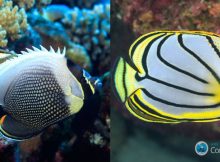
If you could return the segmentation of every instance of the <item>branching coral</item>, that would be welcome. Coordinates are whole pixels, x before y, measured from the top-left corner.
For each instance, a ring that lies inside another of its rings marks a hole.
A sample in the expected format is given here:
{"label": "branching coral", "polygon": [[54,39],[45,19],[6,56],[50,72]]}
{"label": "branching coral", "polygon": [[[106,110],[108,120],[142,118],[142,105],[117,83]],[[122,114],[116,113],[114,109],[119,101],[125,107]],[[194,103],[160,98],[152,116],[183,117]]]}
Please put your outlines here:
{"label": "branching coral", "polygon": [[[71,40],[76,43],[80,44],[85,47],[88,52],[90,55],[92,60],[96,67],[96,63],[100,65],[100,62],[104,60],[108,59],[110,52],[110,5],[108,4],[101,4],[99,5],[95,5],[93,9],[92,10],[84,9],[80,10],[80,9],[76,7],[71,10],[65,14],[64,18],[62,20],[63,25],[66,27],[67,31],[71,36]],[[106,65],[103,65],[104,69],[107,65],[107,62]]]}
{"label": "branching coral", "polygon": [[[72,8],[62,5],[51,5],[43,9],[42,19],[39,16],[38,20],[35,20],[34,16],[30,16],[29,22],[38,32],[53,38],[53,40],[57,40],[60,42],[64,42],[63,44],[72,49],[68,51],[73,54],[72,48],[68,45],[74,43],[81,46],[85,49],[85,52],[81,52],[82,56],[88,56],[82,53],[86,52],[90,57],[92,61],[93,67],[96,67],[95,71],[99,74],[109,69],[110,61],[110,4],[98,4],[100,5],[95,5],[93,9],[81,9],[77,7]],[[90,67],[88,57],[83,57],[83,60],[86,61],[87,66],[85,67]],[[71,56],[80,56],[75,54]]]}
{"label": "branching coral", "polygon": [[45,6],[51,3],[53,1],[51,0],[14,0],[14,1],[18,6],[23,8],[28,9],[32,8],[36,3],[37,7],[42,8],[40,7]]}
{"label": "branching coral", "polygon": [[49,45],[53,44],[55,46],[60,47],[64,47],[64,45],[67,49],[67,57],[73,62],[79,65],[88,70],[91,70],[91,60],[86,49],[83,46],[72,42],[66,32],[62,25],[58,22],[55,23],[47,20],[40,16],[35,16],[32,14],[31,14],[27,17],[30,17],[29,22],[36,31],[40,34],[42,38],[47,38],[42,42],[45,47],[51,46]]}
{"label": "branching coral", "polygon": [[34,6],[35,2],[35,0],[14,0],[14,2],[20,6],[20,7],[28,9]]}
{"label": "branching coral", "polygon": [[6,46],[8,41],[7,38],[10,38],[11,40],[15,40],[20,38],[25,30],[27,29],[27,21],[26,14],[24,9],[19,9],[18,6],[13,6],[13,5],[12,1],[7,1],[1,0],[0,3],[0,38],[1,38],[0,42],[0,46],[2,47]]}
{"label": "branching coral", "polygon": [[73,62],[77,63],[78,64],[82,67],[89,70],[91,69],[91,62],[90,58],[87,53],[86,49],[82,46],[74,43],[71,43],[69,46],[68,50],[67,48],[67,52],[66,54],[69,59]]}
{"label": "branching coral", "polygon": [[115,2],[118,6],[119,10],[118,13],[126,23],[130,24],[134,32],[141,34],[157,30],[203,30],[215,32],[220,33],[220,27],[219,29],[220,21],[219,19],[220,15],[220,2],[215,0],[211,1],[203,1],[199,0],[191,1],[181,0],[183,1],[173,0],[151,0],[147,1],[143,0],[116,0]]}

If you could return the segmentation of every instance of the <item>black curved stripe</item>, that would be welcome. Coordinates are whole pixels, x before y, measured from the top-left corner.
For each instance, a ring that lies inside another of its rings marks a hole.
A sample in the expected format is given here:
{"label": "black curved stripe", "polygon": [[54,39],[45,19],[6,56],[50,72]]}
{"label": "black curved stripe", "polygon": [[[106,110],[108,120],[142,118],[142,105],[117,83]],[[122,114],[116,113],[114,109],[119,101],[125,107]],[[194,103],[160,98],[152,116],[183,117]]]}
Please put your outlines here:
{"label": "black curved stripe", "polygon": [[134,98],[135,102],[147,111],[151,113],[152,114],[156,114],[154,115],[158,116],[168,119],[173,120],[180,121],[180,119],[178,119],[166,116],[161,114],[154,110],[150,108],[141,101],[135,93]]}
{"label": "black curved stripe", "polygon": [[218,56],[219,57],[220,57],[220,53],[218,49],[214,43],[211,37],[207,36],[206,37],[206,38],[214,50]]}
{"label": "black curved stripe", "polygon": [[148,118],[151,117],[149,118],[153,117],[149,115],[145,113],[144,113],[135,107],[135,104],[134,106],[130,99],[127,101],[129,107],[131,108],[133,112],[139,116],[140,116],[146,119],[154,121],[153,120],[153,118],[151,119]]}
{"label": "black curved stripe", "polygon": [[[160,38],[166,35],[166,33],[164,34],[159,36],[150,41],[146,47],[144,51],[144,53],[142,59],[142,64],[144,69],[145,69],[147,75],[148,73],[147,60],[147,56],[152,45],[152,44]],[[138,80],[141,80],[141,76],[140,79]]]}
{"label": "black curved stripe", "polygon": [[135,79],[138,81],[140,81],[144,79],[149,79],[156,82],[164,85],[170,87],[180,90],[190,93],[203,96],[215,96],[215,94],[213,93],[209,93],[199,92],[189,89],[179,86],[169,83],[159,79],[153,77],[149,75],[148,76],[140,77],[137,72],[135,75]]}
{"label": "black curved stripe", "polygon": [[[139,76],[137,72],[135,76],[135,77],[137,81],[140,81],[144,79],[149,79],[161,84],[174,88],[190,93],[197,94],[195,95],[210,96],[214,96],[214,94],[210,93],[204,93],[195,91],[182,87],[174,85],[170,83],[165,82],[163,81],[150,76],[148,73],[148,69],[146,63],[147,57],[148,51],[149,53],[150,48],[154,42],[165,35],[166,34],[159,36],[154,39],[149,43],[145,49],[145,50],[142,61],[143,66],[146,71],[146,76],[142,77]],[[204,83],[208,83],[208,82],[189,73],[188,75],[189,75],[195,79],[196,79]],[[169,36],[167,36],[160,42],[160,46],[165,42],[167,38],[171,36],[170,34]],[[164,59],[166,65],[166,62],[170,68],[170,66],[169,63],[165,60]],[[158,49],[159,53],[160,53],[161,47]],[[178,71],[180,70],[176,69],[174,69]],[[188,73],[184,71],[183,73]],[[158,54],[160,55],[161,55],[161,54]],[[176,68],[175,66],[174,68]]]}
{"label": "black curved stripe", "polygon": [[135,79],[138,81],[140,81],[144,79],[149,79],[156,82],[164,85],[170,87],[174,88],[190,93],[203,96],[215,96],[215,94],[211,93],[207,93],[194,91],[190,89],[185,88],[180,86],[175,85],[164,81],[153,77],[149,75],[142,77],[139,76],[137,72],[135,75]]}
{"label": "black curved stripe", "polygon": [[[157,34],[164,33],[164,34],[171,33],[175,33],[175,31],[171,32],[173,31],[169,32],[165,31],[159,31],[161,32],[157,32],[150,34],[149,34],[145,36],[135,43],[136,44],[132,47],[131,54],[131,58],[133,58],[134,52],[136,48],[141,42],[150,37]],[[195,32],[195,34],[191,33],[190,34],[195,35],[200,35],[205,36],[205,35],[198,31],[199,32]],[[213,36],[219,37],[219,35],[215,35],[213,32]],[[185,32],[185,33],[183,31],[183,34],[189,34],[190,33]]]}
{"label": "black curved stripe", "polygon": [[143,91],[145,95],[154,100],[168,105],[178,107],[197,109],[206,108],[218,108],[216,107],[220,106],[220,102],[212,105],[204,105],[206,106],[202,105],[196,105],[198,106],[193,105],[179,104],[168,101],[157,97],[153,95],[145,89],[142,89],[142,91]]}
{"label": "black curved stripe", "polygon": [[135,43],[131,50],[131,59],[133,59],[134,52],[138,45],[141,43],[146,39],[152,36],[158,34],[163,33],[165,32],[158,32],[150,34],[149,34],[145,36],[139,40]]}
{"label": "black curved stripe", "polygon": [[123,59],[124,68],[123,66],[123,77],[122,75],[123,79],[123,86],[125,94],[125,99],[123,100],[126,100],[127,94],[127,90],[125,81],[126,75],[126,63]]}
{"label": "black curved stripe", "polygon": [[192,78],[197,80],[203,83],[208,84],[208,81],[204,80],[205,79],[200,78],[195,75],[191,73],[181,69],[171,64],[164,59],[161,54],[161,49],[166,40],[171,36],[173,35],[168,35],[170,36],[166,36],[163,40],[162,39],[158,46],[157,55],[161,62],[162,62],[169,67],[179,72],[191,77]]}
{"label": "black curved stripe", "polygon": [[204,66],[207,68],[207,69],[213,76],[217,81],[219,83],[220,83],[220,79],[213,69],[207,64],[197,55],[191,50],[184,45],[182,35],[181,33],[178,37],[178,41],[181,47],[196,59]]}
{"label": "black curved stripe", "polygon": [[180,119],[167,116],[163,115],[160,113],[150,108],[146,105],[139,99],[137,95],[134,95],[135,102],[136,102],[142,107],[149,112],[158,116],[159,116],[169,119],[183,122],[192,121],[202,121],[211,120],[220,119],[220,117],[216,118],[200,119],[190,119],[182,118]]}
{"label": "black curved stripe", "polygon": [[215,96],[215,94],[211,93],[206,93],[194,91],[186,88],[174,85],[167,82],[165,82],[156,78],[149,76],[146,78],[156,82],[164,85],[170,87],[180,90],[190,93],[203,96]]}
{"label": "black curved stripe", "polygon": [[[137,103],[134,103],[132,99],[129,99],[128,103],[128,105],[130,101],[132,105],[131,106],[129,105],[136,114],[136,111],[140,111],[142,115],[143,114],[144,114],[153,118],[157,120],[158,121],[164,122],[162,121],[171,122],[177,122],[177,121],[176,119],[172,119],[168,117],[164,116],[162,117],[161,115],[157,115],[149,108],[145,109],[144,107],[145,110],[152,114],[154,114],[159,117],[156,117],[152,115],[148,114],[140,109],[136,107],[139,107],[135,104]],[[137,97],[136,95],[133,97]],[[142,117],[146,118],[143,116],[142,116]],[[161,117],[163,118],[158,118]],[[132,106],[134,107],[131,107]]]}

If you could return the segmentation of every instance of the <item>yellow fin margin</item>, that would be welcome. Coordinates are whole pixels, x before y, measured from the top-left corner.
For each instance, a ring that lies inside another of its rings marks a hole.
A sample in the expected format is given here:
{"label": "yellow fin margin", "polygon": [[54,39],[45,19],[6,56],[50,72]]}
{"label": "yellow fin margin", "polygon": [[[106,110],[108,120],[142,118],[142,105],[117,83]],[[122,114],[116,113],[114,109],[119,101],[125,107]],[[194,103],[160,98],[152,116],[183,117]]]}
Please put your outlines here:
{"label": "yellow fin margin", "polygon": [[208,111],[198,112],[191,112],[183,113],[178,115],[167,113],[157,108],[148,102],[143,98],[143,93],[140,89],[139,91],[138,89],[137,94],[138,95],[140,100],[146,105],[153,110],[164,116],[165,116],[176,119],[178,121],[184,122],[186,121],[187,123],[187,120],[193,122],[209,122],[216,121],[220,120],[220,119],[216,119],[220,117],[219,115],[220,113],[220,109]]}

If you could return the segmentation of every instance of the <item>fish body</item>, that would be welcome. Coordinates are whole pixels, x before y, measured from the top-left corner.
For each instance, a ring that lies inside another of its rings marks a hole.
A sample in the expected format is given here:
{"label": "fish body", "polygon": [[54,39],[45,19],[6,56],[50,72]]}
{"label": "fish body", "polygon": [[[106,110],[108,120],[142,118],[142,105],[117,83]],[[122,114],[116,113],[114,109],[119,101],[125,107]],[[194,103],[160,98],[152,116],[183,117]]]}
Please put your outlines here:
{"label": "fish body", "polygon": [[144,121],[162,123],[198,122],[208,122],[220,120],[220,36],[213,33],[198,31],[156,31],[139,37],[131,46],[129,52],[129,58],[132,64],[128,64],[126,60],[121,57],[116,62],[113,72],[113,87],[117,95],[131,113],[138,118]]}
{"label": "fish body", "polygon": [[[0,64],[0,104],[3,108],[3,110],[6,114],[0,119],[0,132],[7,137],[14,139],[26,139],[40,133],[45,128],[72,115],[77,113],[83,106],[86,93],[80,80],[75,77],[70,71],[67,66],[67,61],[65,57],[65,50],[61,53],[59,49],[56,53],[53,49],[49,51],[42,47],[41,49],[33,48],[33,50],[27,49],[27,52],[24,52],[16,57],[8,60]],[[84,71],[82,69],[82,78],[88,80],[88,84],[93,84],[88,87],[93,87],[92,91],[94,92],[94,84],[90,83],[90,79],[88,79],[83,75]]]}

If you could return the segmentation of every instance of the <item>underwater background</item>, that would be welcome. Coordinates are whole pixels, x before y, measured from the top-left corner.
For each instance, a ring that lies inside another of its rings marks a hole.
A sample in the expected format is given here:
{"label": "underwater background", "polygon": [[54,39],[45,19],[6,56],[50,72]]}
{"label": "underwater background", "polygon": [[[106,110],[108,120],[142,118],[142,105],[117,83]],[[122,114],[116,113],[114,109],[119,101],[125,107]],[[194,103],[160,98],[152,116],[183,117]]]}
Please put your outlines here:
{"label": "underwater background", "polygon": [[12,53],[14,52],[19,54],[22,51],[33,46],[39,48],[41,45],[48,49],[52,46],[55,49],[66,47],[67,50],[66,55],[70,66],[79,65],[88,71],[91,75],[100,77],[103,81],[103,87],[101,91],[88,99],[80,112],[76,115],[49,127],[39,135],[28,140],[18,142],[12,141],[6,141],[0,138],[0,162],[75,162],[88,161],[105,162],[110,161],[110,84],[108,72],[110,68],[110,4],[109,0],[20,0],[0,0],[0,50]]}
{"label": "underwater background", "polygon": [[[111,147],[112,151],[111,158],[111,162],[160,162],[198,162],[202,161],[211,162],[220,162],[220,154],[212,154],[209,152],[204,156],[197,155],[195,151],[195,144],[199,141],[204,141],[208,143],[209,147],[215,146],[220,149],[220,122],[202,123],[161,124],[143,122],[134,117],[128,111],[117,99],[112,92],[111,119]],[[111,0],[111,37],[112,42],[111,47],[112,65],[113,67],[117,57],[122,55],[126,58],[130,46],[140,35],[159,30],[202,30],[220,34],[220,0],[196,0],[192,1],[186,0]]]}

